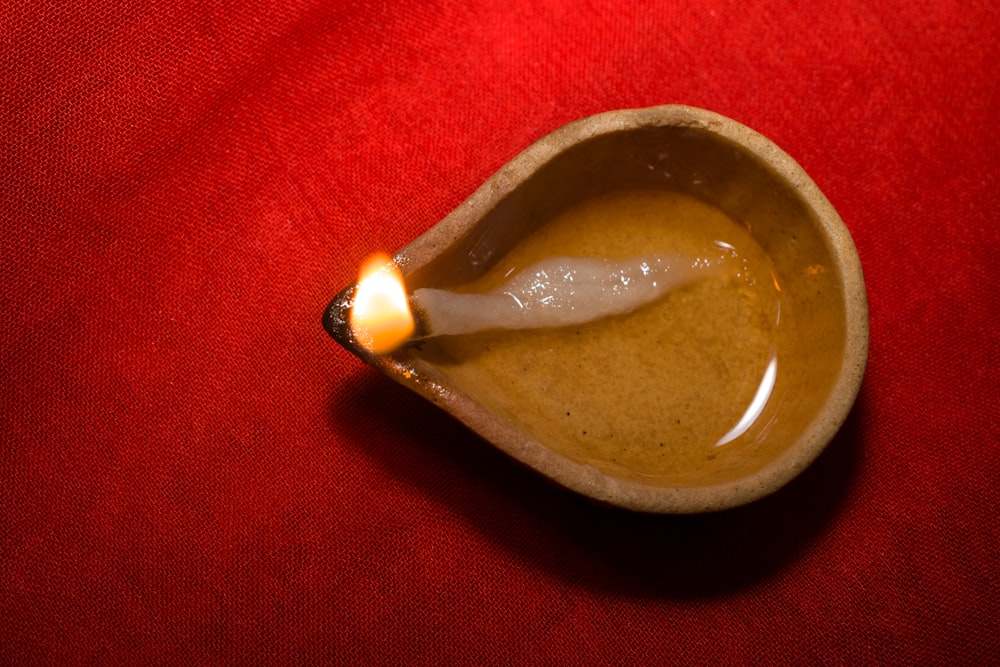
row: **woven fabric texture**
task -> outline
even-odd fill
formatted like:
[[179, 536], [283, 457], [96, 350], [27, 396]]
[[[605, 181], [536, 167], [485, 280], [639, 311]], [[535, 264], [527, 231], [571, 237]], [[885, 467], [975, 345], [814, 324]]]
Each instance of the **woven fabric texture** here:
[[[0, 664], [607, 664], [1000, 664], [1000, 400], [997, 291], [1000, 195], [1000, 5], [994, 2], [834, 0], [822, 6], [784, 0], [661, 2], [250, 0], [246, 2], [0, 0]], [[711, 515], [652, 517], [598, 508], [517, 466], [449, 417], [347, 354], [320, 329], [321, 312], [370, 252], [400, 248], [445, 216], [492, 173], [541, 135], [591, 113], [669, 103], [691, 104], [730, 116], [768, 136], [803, 165], [838, 210], [855, 238], [866, 276], [871, 313], [871, 357], [860, 397], [843, 430], [810, 469], [778, 493], [742, 508]]]

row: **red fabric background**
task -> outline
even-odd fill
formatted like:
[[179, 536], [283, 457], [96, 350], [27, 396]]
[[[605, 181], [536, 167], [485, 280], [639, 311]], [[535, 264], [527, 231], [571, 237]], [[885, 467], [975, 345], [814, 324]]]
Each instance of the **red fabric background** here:
[[[690, 3], [253, 1], [87, 2], [1, 0], [0, 5], [0, 439], [0, 663], [342, 663], [353, 664], [1000, 663], [1000, 425], [997, 326], [1000, 9], [995, 2], [836, 1], [824, 3], [707, 0]], [[648, 517], [597, 508], [515, 466], [455, 422], [343, 352], [320, 328], [321, 311], [370, 251], [397, 249], [439, 220], [501, 165], [547, 131], [596, 111], [682, 102], [726, 114], [766, 134], [800, 162], [837, 207], [856, 240], [868, 282], [872, 335], [870, 366], [858, 403], [841, 434], [815, 464], [784, 490], [751, 506], [708, 516]]]

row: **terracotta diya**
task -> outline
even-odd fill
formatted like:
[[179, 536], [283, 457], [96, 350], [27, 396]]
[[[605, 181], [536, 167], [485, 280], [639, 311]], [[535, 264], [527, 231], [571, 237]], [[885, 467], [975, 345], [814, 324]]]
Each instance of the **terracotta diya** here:
[[324, 326], [340, 344], [366, 362], [441, 407], [516, 460], [557, 483], [600, 502], [644, 512], [677, 513], [719, 510], [752, 501], [780, 488], [813, 461], [843, 424], [860, 387], [868, 353], [868, 312], [861, 267], [853, 241], [836, 211], [799, 165], [765, 137], [723, 116], [684, 105], [603, 113], [567, 125], [542, 138], [502, 168], [446, 218], [390, 258], [378, 259], [362, 278], [335, 297], [324, 314]]

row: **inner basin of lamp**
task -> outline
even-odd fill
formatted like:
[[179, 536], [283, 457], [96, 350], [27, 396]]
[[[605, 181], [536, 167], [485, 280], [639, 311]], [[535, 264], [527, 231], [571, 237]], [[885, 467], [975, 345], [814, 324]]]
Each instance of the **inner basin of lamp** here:
[[[386, 357], [361, 356], [456, 415], [490, 441], [551, 479], [599, 500], [645, 511], [698, 511], [736, 505], [774, 490], [811, 461], [843, 420], [860, 382], [844, 382], [850, 340], [845, 260], [821, 208], [787, 165], [772, 164], [766, 151], [774, 145], [741, 126], [727, 134], [696, 113], [695, 122], [629, 122], [555, 139], [555, 148], [542, 142], [514, 160], [438, 227], [395, 255], [410, 290], [427, 287], [482, 294], [502, 285], [520, 270], [552, 257], [603, 258], [623, 262], [656, 254], [694, 259], [728, 253], [732, 258], [726, 271], [708, 273], [631, 312], [572, 326], [518, 330], [497, 330], [422, 339]], [[851, 394], [832, 411], [829, 404], [844, 392]], [[867, 350], [867, 311], [860, 365]], [[775, 147], [778, 156], [800, 169]]]
[[486, 273], [472, 281], [449, 287], [461, 292], [480, 293], [496, 288], [518, 270], [551, 256], [600, 257], [622, 260], [657, 252], [694, 258], [716, 256], [720, 245], [733, 249], [732, 270], [698, 279], [626, 315], [609, 317], [576, 326], [515, 331], [501, 330], [435, 338], [425, 342], [416, 354], [484, 404], [560, 454], [619, 476], [640, 476], [647, 481], [688, 485], [742, 474], [759, 466], [768, 449], [782, 447], [780, 439], [767, 437], [778, 425], [778, 407], [794, 388], [796, 367], [801, 357], [795, 308], [784, 296], [775, 263], [747, 229], [716, 208], [678, 191], [644, 189], [609, 192], [580, 202], [554, 216], [504, 254]]

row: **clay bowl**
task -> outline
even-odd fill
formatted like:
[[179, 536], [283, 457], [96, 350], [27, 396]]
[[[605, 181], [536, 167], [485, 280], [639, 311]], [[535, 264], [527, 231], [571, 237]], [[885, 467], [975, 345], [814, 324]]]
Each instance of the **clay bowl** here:
[[496, 287], [510, 271], [546, 255], [633, 257], [657, 251], [696, 255], [709, 246], [736, 248], [743, 271], [673, 292], [654, 305], [624, 316], [557, 330], [491, 332], [426, 340], [385, 356], [374, 356], [356, 344], [346, 323], [354, 285], [335, 297], [324, 315], [324, 327], [350, 352], [442, 408], [510, 456], [558, 484], [601, 502], [643, 512], [684, 513], [720, 510], [753, 501], [780, 488], [813, 461], [842, 425], [860, 388], [868, 351], [868, 313], [862, 271], [853, 241], [835, 210], [802, 168], [768, 139], [728, 118], [684, 105], [603, 113], [570, 124], [542, 138], [501, 169], [446, 218], [394, 255], [410, 289], [436, 287], [471, 292]]

